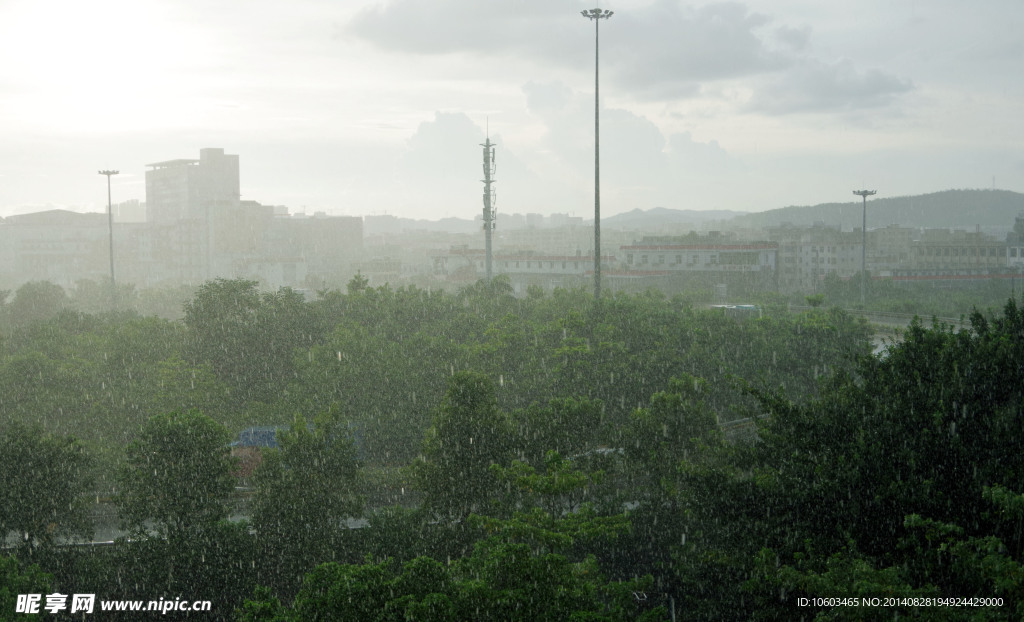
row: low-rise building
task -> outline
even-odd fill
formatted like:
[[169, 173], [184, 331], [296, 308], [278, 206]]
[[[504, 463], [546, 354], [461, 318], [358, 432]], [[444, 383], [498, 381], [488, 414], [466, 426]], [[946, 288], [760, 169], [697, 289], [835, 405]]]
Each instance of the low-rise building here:
[[[57, 209], [6, 217], [0, 224], [0, 288], [13, 288], [27, 281], [46, 280], [67, 288], [82, 279], [109, 279], [110, 228], [107, 215], [96, 213], [80, 213]], [[124, 250], [119, 240], [120, 227], [114, 226], [115, 254]]]
[[811, 227], [797, 227], [785, 225], [768, 229], [768, 238], [778, 244], [778, 288], [782, 292], [813, 291], [819, 288], [828, 274], [835, 273], [841, 278], [850, 278], [861, 269], [862, 233], [858, 230], [846, 232], [819, 223]]

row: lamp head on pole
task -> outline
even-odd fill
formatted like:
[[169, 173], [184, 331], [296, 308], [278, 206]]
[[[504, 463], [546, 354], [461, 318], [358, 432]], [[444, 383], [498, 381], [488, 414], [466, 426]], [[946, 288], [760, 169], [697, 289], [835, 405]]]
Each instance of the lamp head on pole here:
[[99, 174], [108, 176], [108, 178], [112, 175], [116, 175], [120, 172], [116, 170], [101, 170], [100, 169]]
[[876, 190], [854, 190], [852, 193], [866, 199], [866, 197], [876, 194]]
[[604, 10], [597, 8], [581, 11], [581, 14], [585, 17], [592, 20], [602, 19], [606, 19], [610, 18], [613, 14], [613, 12], [608, 10]]

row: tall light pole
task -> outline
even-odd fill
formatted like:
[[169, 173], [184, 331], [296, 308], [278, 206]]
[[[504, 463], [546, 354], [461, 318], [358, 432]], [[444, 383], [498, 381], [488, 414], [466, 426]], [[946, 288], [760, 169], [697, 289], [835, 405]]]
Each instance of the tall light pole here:
[[108, 220], [109, 242], [109, 258], [110, 276], [111, 298], [111, 306], [112, 310], [116, 308], [116, 289], [114, 267], [112, 215], [111, 188], [111, 177], [119, 173], [117, 170], [100, 170], [99, 174], [107, 176], [108, 194]]
[[601, 19], [607, 19], [614, 15], [612, 11], [595, 8], [594, 9], [581, 11], [582, 16], [595, 22], [595, 210], [594, 225], [595, 243], [594, 247], [595, 301], [600, 303], [601, 275], [600, 222], [600, 187], [599, 164], [599, 37], [599, 24]]
[[854, 190], [853, 194], [861, 196], [863, 204], [862, 233], [862, 258], [861, 291], [861, 306], [866, 309], [865, 296], [865, 292], [867, 276], [866, 269], [866, 197], [876, 194], [876, 190]]

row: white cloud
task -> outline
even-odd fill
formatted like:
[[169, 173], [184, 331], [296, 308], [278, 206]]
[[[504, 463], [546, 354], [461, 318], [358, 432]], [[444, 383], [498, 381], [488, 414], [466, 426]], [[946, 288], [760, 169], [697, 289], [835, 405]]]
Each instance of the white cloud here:
[[809, 45], [811, 37], [811, 28], [807, 26], [798, 27], [780, 26], [773, 31], [774, 38], [779, 42], [791, 50], [799, 52], [805, 50]]
[[772, 114], [786, 114], [798, 112], [846, 112], [867, 108], [874, 108], [886, 105], [913, 88], [911, 82], [875, 69], [859, 71], [848, 58], [832, 63], [826, 63], [814, 60], [807, 60], [794, 67], [791, 71], [764, 80], [760, 89], [755, 89], [753, 98], [749, 105], [750, 110]]
[[[499, 211], [587, 211], [593, 202], [593, 25], [578, 14], [594, 0], [483, 2], [476, 0], [369, 0], [339, 4], [336, 0], [252, 1], [241, 14], [234, 0], [156, 0], [126, 5], [127, 0], [101, 0], [51, 27], [45, 1], [0, 0], [0, 51], [20, 62], [0, 66], [0, 205], [103, 204], [106, 190], [94, 170], [118, 167], [125, 174], [114, 180], [115, 198], [143, 198], [140, 183], [146, 162], [195, 155], [199, 148], [220, 146], [241, 156], [245, 198], [327, 211], [475, 215], [480, 209], [480, 146], [487, 116], [498, 148]], [[854, 5], [805, 0], [754, 0], [690, 3], [683, 0], [611, 0], [599, 3], [616, 14], [601, 24], [602, 185], [608, 213], [653, 205], [758, 209], [834, 197], [833, 187], [848, 193], [846, 177], [905, 193], [997, 182], [999, 187], [1024, 190], [1018, 146], [1024, 138], [1024, 55], [1018, 29], [1024, 10], [1019, 0], [908, 2], [869, 0]], [[21, 53], [44, 41], [50, 46], [32, 58]], [[121, 24], [101, 21], [121, 14]]]
[[[615, 12], [611, 20], [600, 20], [601, 74], [605, 89], [619, 98], [640, 101], [672, 101], [697, 97], [708, 83], [745, 79], [754, 90], [753, 109], [766, 114], [786, 114], [796, 111], [842, 111], [885, 104], [910, 89], [910, 82], [879, 70], [858, 68], [852, 59], [831, 62], [814, 57], [811, 26], [780, 23], [776, 17], [753, 11], [741, 2], [715, 2], [693, 6], [673, 0], [655, 0], [649, 4]], [[560, 66], [579, 74], [593, 67], [593, 28], [587, 28], [567, 6], [542, 0], [494, 4], [463, 0], [447, 0], [428, 4], [411, 0], [400, 0], [360, 10], [349, 23], [346, 32], [386, 49], [423, 55], [470, 54], [493, 58], [507, 56], [538, 66]]]
[[397, 0], [383, 5], [368, 6], [358, 11], [344, 29], [345, 33], [371, 42], [386, 49], [422, 54], [439, 54], [471, 50], [485, 52], [524, 51], [543, 54], [559, 48], [559, 32], [574, 14], [564, 6], [544, 0], [526, 0], [518, 2], [480, 2], [469, 0], [439, 0], [427, 3], [417, 0]]
[[744, 5], [737, 3], [714, 3], [692, 8], [670, 0], [659, 0], [645, 9], [622, 14], [619, 24], [609, 24], [602, 39], [602, 48], [608, 45], [607, 59], [614, 77], [627, 88], [634, 89], [639, 97], [667, 98], [673, 94], [689, 96], [701, 81], [749, 76], [782, 69], [790, 62], [786, 57], [768, 48], [758, 31], [772, 20], [766, 15], [750, 13]]

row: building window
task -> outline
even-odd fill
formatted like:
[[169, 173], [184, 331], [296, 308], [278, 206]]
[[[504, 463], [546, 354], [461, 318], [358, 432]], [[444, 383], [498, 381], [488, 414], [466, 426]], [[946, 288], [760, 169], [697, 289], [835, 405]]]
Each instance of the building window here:
[[660, 264], [664, 264], [665, 262], [665, 256], [663, 255], [659, 255], [658, 258], [658, 263]]
[[680, 264], [682, 263], [682, 259], [681, 255], [676, 255], [675, 258], [675, 262], [676, 264]]
[[632, 265], [634, 261], [634, 258], [633, 254], [627, 254], [627, 264]]
[[648, 256], [646, 255], [642, 255], [641, 258], [641, 264], [645, 264], [644, 265], [648, 264]]

